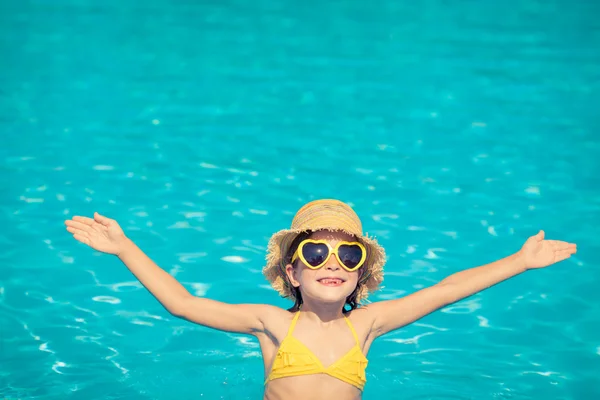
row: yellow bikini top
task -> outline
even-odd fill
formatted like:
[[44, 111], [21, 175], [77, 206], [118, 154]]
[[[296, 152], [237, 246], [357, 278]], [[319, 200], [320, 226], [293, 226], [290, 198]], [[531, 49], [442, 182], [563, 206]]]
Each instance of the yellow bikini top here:
[[295, 326], [300, 313], [296, 312], [287, 334], [281, 343], [272, 366], [271, 371], [265, 382], [265, 384], [272, 380], [287, 377], [303, 375], [320, 374], [326, 374], [348, 383], [356, 387], [362, 391], [366, 382], [365, 370], [367, 366], [368, 362], [360, 347], [357, 335], [353, 327], [348, 318], [344, 317], [356, 341], [356, 345], [343, 356], [327, 368], [325, 368], [317, 357], [301, 342], [292, 335]]

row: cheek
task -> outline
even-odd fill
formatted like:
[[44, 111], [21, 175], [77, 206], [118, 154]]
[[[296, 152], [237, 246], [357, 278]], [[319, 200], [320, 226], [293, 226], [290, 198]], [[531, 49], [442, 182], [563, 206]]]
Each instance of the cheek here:
[[312, 270], [308, 268], [303, 268], [297, 276], [298, 276], [298, 280], [301, 282], [306, 281], [314, 281], [316, 278], [317, 271]]
[[356, 277], [352, 278], [351, 277], [348, 281], [349, 285], [349, 291], [348, 295], [349, 295], [355, 290], [358, 285], [358, 278]]
[[359, 279], [361, 275], [361, 272], [357, 271], [348, 274], [348, 282], [352, 282], [355, 286], [358, 284]]

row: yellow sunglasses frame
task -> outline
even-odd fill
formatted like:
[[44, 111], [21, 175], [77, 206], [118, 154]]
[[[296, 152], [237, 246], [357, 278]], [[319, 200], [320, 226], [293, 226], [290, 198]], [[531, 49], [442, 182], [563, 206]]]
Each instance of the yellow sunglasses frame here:
[[[300, 243], [291, 260], [292, 264], [298, 257], [309, 269], [316, 270], [324, 266], [334, 253], [341, 267], [350, 272], [354, 272], [364, 265], [367, 257], [367, 252], [365, 246], [361, 243], [357, 241], [350, 242], [342, 241], [338, 242], [335, 247], [331, 246], [328, 241], [324, 240], [305, 239]], [[307, 243], [320, 244], [324, 244], [329, 248], [329, 253], [324, 261], [317, 266], [312, 266], [307, 262], [302, 253], [303, 246]], [[360, 247], [362, 251], [362, 257], [357, 266], [351, 269], [346, 266], [341, 260], [338, 253], [338, 248], [343, 245], [356, 245]]]

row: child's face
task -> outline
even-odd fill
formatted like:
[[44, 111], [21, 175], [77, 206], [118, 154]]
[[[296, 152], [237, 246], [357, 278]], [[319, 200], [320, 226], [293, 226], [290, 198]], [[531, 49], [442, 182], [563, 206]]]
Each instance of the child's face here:
[[[346, 271], [339, 263], [335, 255], [331, 255], [324, 266], [316, 270], [310, 269], [299, 259], [296, 261], [297, 267], [293, 268], [291, 264], [287, 266], [286, 271], [291, 283], [295, 286], [300, 288], [304, 301], [310, 299], [327, 303], [342, 302], [353, 292], [357, 285], [361, 269], [351, 272]], [[356, 241], [355, 237], [342, 232], [316, 231], [309, 238], [316, 240], [326, 240], [334, 248], [339, 241]]]

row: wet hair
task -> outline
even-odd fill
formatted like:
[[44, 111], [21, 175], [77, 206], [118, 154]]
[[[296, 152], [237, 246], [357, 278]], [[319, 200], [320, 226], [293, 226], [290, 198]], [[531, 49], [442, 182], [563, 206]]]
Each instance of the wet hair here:
[[[285, 266], [291, 263], [291, 259], [302, 241], [310, 237], [313, 231], [306, 231], [298, 234], [291, 244], [289, 249], [283, 260], [283, 265]], [[357, 297], [359, 290], [363, 284], [359, 281], [355, 289], [346, 299], [342, 312], [347, 313], [359, 307], [360, 305], [357, 301]], [[290, 287], [295, 299], [295, 304], [287, 311], [294, 312], [299, 311], [303, 301], [300, 289], [292, 285], [291, 285], [286, 274], [285, 278]], [[298, 259], [291, 265], [296, 268], [299, 261]], [[363, 267], [362, 266], [360, 270], [361, 272]]]

